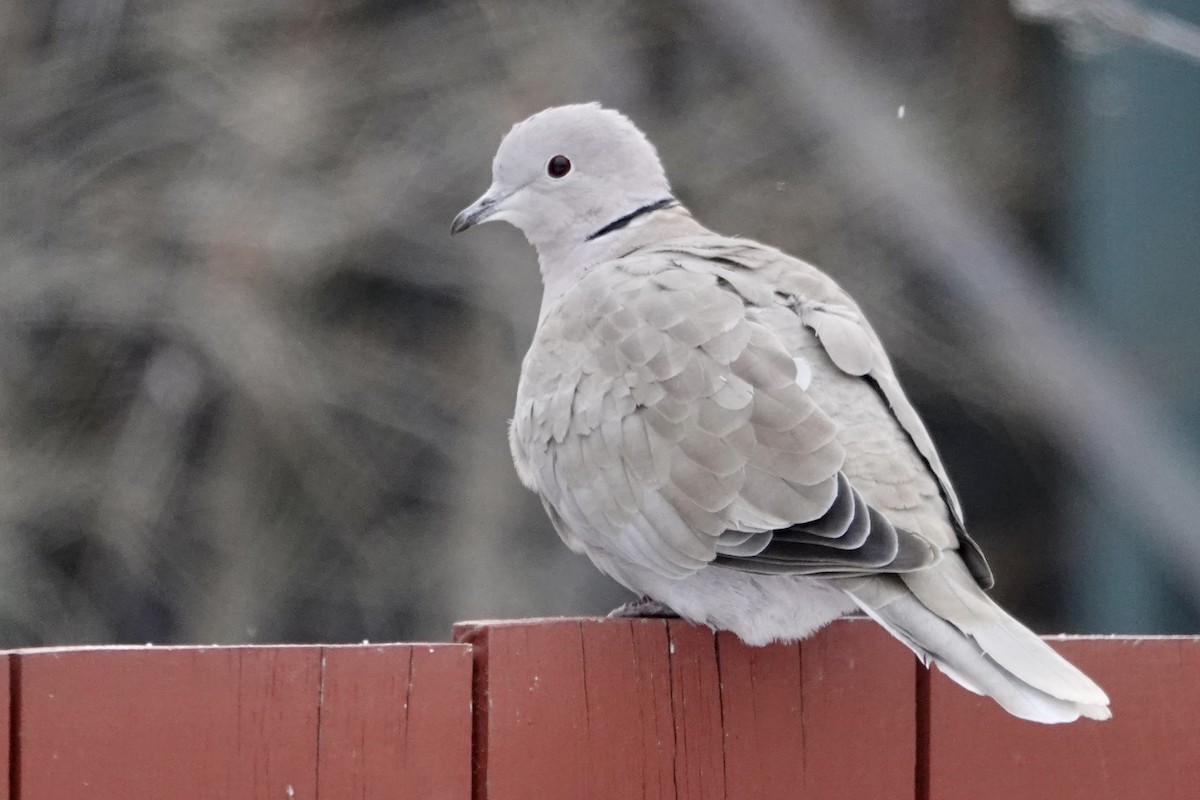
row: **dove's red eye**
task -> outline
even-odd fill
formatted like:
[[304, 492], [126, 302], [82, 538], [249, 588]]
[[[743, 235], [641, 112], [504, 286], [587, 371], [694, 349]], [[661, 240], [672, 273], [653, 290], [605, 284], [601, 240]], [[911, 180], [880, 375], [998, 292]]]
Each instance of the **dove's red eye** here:
[[560, 155], [555, 155], [549, 161], [547, 165], [547, 173], [553, 178], [562, 178], [571, 170], [571, 162], [566, 156]]

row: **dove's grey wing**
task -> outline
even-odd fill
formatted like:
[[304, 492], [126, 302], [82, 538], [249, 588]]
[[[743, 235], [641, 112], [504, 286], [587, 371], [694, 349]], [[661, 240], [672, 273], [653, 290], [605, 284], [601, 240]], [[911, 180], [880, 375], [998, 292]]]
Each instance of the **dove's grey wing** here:
[[[803, 261], [755, 242], [725, 237], [694, 237], [660, 244], [659, 253], [717, 270], [742, 295], [783, 339], [789, 351], [798, 355], [807, 352], [814, 364], [825, 359], [843, 375], [863, 383], [838, 406], [834, 397], [817, 400], [840, 422], [863, 405], [875, 406], [874, 399], [861, 397], [865, 386], [874, 394], [920, 458], [920, 466], [932, 476], [949, 515], [954, 533], [946, 538], [929, 528], [919, 531], [942, 549], [957, 549], [981, 588], [990, 588], [994, 580], [982, 552], [966, 531], [960, 504], [928, 430], [901, 387], [883, 345], [855, 302], [827, 275]], [[905, 458], [879, 459], [878, 468], [854, 476], [859, 485], [872, 479], [872, 473], [881, 476], [893, 474]], [[904, 498], [886, 512], [911, 502]], [[843, 436], [844, 444], [853, 451], [854, 445]], [[820, 350], [820, 358], [811, 358], [812, 351]], [[936, 509], [938, 504], [923, 504]]]
[[745, 299], [714, 273], [687, 269], [665, 258], [629, 257], [595, 268], [545, 314], [525, 362], [510, 438], [521, 479], [541, 494], [567, 544], [588, 553], [601, 568], [631, 586], [639, 569], [677, 580], [713, 563], [748, 571], [847, 576], [916, 569], [937, 561], [939, 551], [922, 537], [896, 527], [869, 506], [841, 472], [845, 451], [837, 439], [838, 427], [797, 383], [797, 364], [770, 328], [747, 313]]

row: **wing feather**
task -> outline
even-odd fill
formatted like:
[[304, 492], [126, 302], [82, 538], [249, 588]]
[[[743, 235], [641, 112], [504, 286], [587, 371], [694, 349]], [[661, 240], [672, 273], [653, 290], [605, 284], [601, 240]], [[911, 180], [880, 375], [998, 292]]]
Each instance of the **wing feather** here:
[[[847, 472], [842, 428], [798, 381], [797, 358], [808, 366], [813, 356], [796, 350], [804, 329], [780, 330], [777, 317], [755, 316], [755, 302], [777, 303], [776, 292], [751, 292], [746, 277], [723, 260], [703, 261], [688, 255], [659, 263], [640, 258], [635, 269], [623, 270], [620, 262], [592, 269], [556, 311], [543, 318], [523, 371], [514, 436], [524, 437], [513, 455], [551, 464], [551, 469], [530, 469], [563, 537], [588, 550], [676, 580], [711, 563], [743, 571], [847, 576], [916, 569], [936, 561], [939, 550], [919, 534], [894, 525], [855, 488], [855, 473]], [[875, 361], [852, 317], [832, 315], [806, 336], [820, 338], [835, 362], [856, 370]], [[902, 503], [905, 483], [899, 479], [888, 498]], [[881, 471], [890, 453], [882, 450], [880, 466], [858, 464], [867, 472]], [[888, 492], [886, 481], [876, 481], [871, 491]]]

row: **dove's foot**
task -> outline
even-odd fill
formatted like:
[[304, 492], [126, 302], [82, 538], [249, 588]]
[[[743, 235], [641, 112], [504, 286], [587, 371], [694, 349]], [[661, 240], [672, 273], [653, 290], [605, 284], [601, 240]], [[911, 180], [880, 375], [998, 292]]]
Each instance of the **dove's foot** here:
[[608, 613], [607, 617], [614, 618], [654, 617], [661, 618], [677, 618], [679, 615], [663, 603], [648, 597], [643, 597], [626, 603]]

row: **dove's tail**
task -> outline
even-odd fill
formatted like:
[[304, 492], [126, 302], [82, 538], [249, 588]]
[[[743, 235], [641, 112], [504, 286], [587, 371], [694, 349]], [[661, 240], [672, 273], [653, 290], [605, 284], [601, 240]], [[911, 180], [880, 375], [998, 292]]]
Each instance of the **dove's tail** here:
[[1020, 718], [1045, 723], [1071, 722], [1082, 716], [1100, 720], [1111, 718], [1108, 697], [1100, 687], [982, 593], [955, 554], [947, 553], [943, 561], [933, 568], [902, 576], [909, 591], [889, 592], [850, 592], [862, 609], [917, 654], [925, 664], [936, 663], [945, 674], [970, 691], [991, 697], [1010, 713]]

